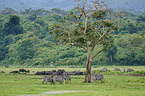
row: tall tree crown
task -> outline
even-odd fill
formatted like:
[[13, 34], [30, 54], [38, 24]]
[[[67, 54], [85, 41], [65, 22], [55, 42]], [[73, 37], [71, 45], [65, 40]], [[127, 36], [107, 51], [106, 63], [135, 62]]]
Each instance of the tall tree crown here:
[[101, 0], [96, 0], [92, 1], [92, 5], [88, 5], [87, 2], [87, 0], [75, 0], [75, 1], [78, 5], [77, 9], [78, 9], [79, 12], [77, 14], [73, 12], [71, 12], [65, 17], [63, 19], [61, 24], [54, 25], [52, 28], [54, 33], [56, 34], [56, 38], [63, 42], [68, 43], [71, 45], [74, 45], [82, 47], [87, 51], [87, 48], [90, 47], [92, 52], [93, 50], [97, 44], [102, 44], [104, 47], [104, 49], [110, 44], [109, 39], [110, 37], [109, 32], [118, 28], [118, 26], [121, 21], [121, 19], [118, 19], [122, 17], [122, 16], [121, 12], [117, 14], [112, 14], [112, 11], [108, 8], [105, 5], [105, 3], [100, 1]]

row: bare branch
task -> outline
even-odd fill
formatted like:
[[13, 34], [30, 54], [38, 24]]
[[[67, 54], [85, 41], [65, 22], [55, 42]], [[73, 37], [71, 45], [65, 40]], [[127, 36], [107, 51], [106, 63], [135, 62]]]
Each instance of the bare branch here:
[[85, 26], [84, 34], [86, 34], [87, 26], [88, 17], [87, 19], [86, 17]]
[[76, 3], [77, 1], [77, 3], [79, 7], [80, 13], [81, 11], [81, 7], [80, 3], [76, 0], [74, 0]]
[[105, 50], [106, 50], [107, 47], [104, 47], [103, 49], [98, 52], [94, 55], [93, 54], [92, 59], [97, 56], [97, 55]]
[[107, 33], [102, 33], [104, 34], [100, 36], [100, 37], [95, 43], [92, 47], [91, 51], [93, 51], [95, 47], [98, 43], [106, 34]]

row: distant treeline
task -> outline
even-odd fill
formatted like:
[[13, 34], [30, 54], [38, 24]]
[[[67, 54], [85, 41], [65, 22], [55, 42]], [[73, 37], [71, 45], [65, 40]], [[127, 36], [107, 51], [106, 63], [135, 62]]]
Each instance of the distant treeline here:
[[[35, 66], [58, 66], [63, 65], [61, 66], [68, 65], [85, 65], [87, 55], [83, 49], [74, 46], [66, 45], [63, 44], [58, 42], [54, 37], [55, 34], [49, 34], [49, 27], [50, 27], [54, 24], [61, 23], [61, 19], [70, 12], [73, 11], [76, 15], [78, 12], [77, 8], [73, 8], [73, 9], [69, 11], [65, 11], [58, 8], [54, 8], [51, 10], [38, 9], [36, 10], [31, 9], [27, 9], [24, 11], [18, 12], [10, 8], [4, 8], [6, 9], [0, 11], [0, 65], [12, 65]], [[92, 64], [95, 65], [114, 65], [112, 64], [121, 65], [145, 65], [145, 12], [140, 15], [136, 15], [132, 13], [126, 12], [125, 20], [123, 21], [118, 30], [119, 31], [114, 31], [110, 34], [112, 34], [112, 43], [114, 44], [110, 49], [105, 51], [100, 54], [94, 59]], [[94, 50], [98, 50], [101, 46], [97, 46]], [[115, 10], [113, 13], [115, 14]]]

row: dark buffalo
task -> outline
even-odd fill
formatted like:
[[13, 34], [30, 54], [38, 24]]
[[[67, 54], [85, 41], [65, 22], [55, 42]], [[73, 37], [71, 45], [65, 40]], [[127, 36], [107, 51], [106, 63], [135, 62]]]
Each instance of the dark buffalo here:
[[68, 72], [68, 75], [84, 75], [84, 72], [83, 72], [79, 70], [79, 71]]
[[19, 72], [26, 72], [26, 70], [24, 69], [19, 69]]
[[75, 71], [75, 75], [84, 75], [84, 73], [80, 71], [76, 72]]
[[47, 73], [45, 71], [41, 71], [41, 72], [38, 71], [34, 74], [37, 75], [45, 75]]
[[54, 73], [51, 71], [42, 71], [40, 72], [38, 71], [34, 74], [37, 75], [52, 75]]
[[9, 73], [19, 73], [19, 71], [12, 71]]
[[52, 72], [56, 72], [55, 68], [54, 70], [53, 68]]
[[58, 70], [59, 74], [60, 75], [61, 75], [66, 71], [64, 69], [60, 69]]
[[6, 72], [2, 71], [0, 73], [4, 73]]
[[73, 72], [68, 72], [68, 75], [75, 75], [75, 73]]
[[45, 75], [52, 75], [54, 73], [51, 71], [44, 71], [45, 73]]
[[23, 69], [19, 69], [19, 72], [21, 72], [24, 73], [22, 72], [29, 73], [30, 73], [30, 70]]

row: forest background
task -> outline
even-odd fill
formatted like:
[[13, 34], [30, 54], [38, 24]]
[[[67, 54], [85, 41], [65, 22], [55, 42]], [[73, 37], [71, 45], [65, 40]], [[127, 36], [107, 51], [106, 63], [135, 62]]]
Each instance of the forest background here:
[[[73, 12], [76, 14], [79, 12], [76, 7], [69, 10], [65, 10], [58, 8], [51, 8], [53, 9], [46, 8], [42, 8], [38, 9], [32, 8], [18, 10], [7, 7], [1, 8], [0, 13], [0, 66], [6, 66], [4, 67], [15, 66], [19, 66], [30, 67], [34, 66], [39, 67], [50, 67], [65, 66], [76, 67], [76, 65], [83, 67], [85, 67], [85, 63], [87, 59], [87, 55], [83, 49], [74, 46], [66, 45], [58, 42], [54, 37], [55, 34], [49, 34], [49, 28], [54, 24], [61, 23], [61, 19], [65, 16], [71, 12]], [[144, 2], [138, 7], [132, 7], [133, 10], [125, 11], [125, 15], [124, 20], [120, 25], [119, 29], [111, 32], [111, 37], [113, 45], [110, 49], [105, 51], [100, 54], [93, 60], [92, 64], [93, 66], [108, 65], [145, 65], [145, 15]], [[137, 0], [131, 1], [134, 5], [138, 4]], [[115, 8], [109, 9], [115, 14], [117, 10], [113, 9]], [[96, 46], [95, 50], [99, 50], [100, 46]], [[124, 7], [131, 4], [127, 3]], [[6, 4], [10, 4], [11, 0]], [[63, 4], [68, 4], [67, 1]], [[66, 0], [59, 0], [61, 2]], [[3, 4], [6, 5], [4, 1]], [[50, 0], [43, 0], [48, 1]], [[23, 0], [18, 0], [21, 1]], [[16, 8], [19, 9], [21, 8]], [[70, 20], [72, 19], [67, 19]]]

